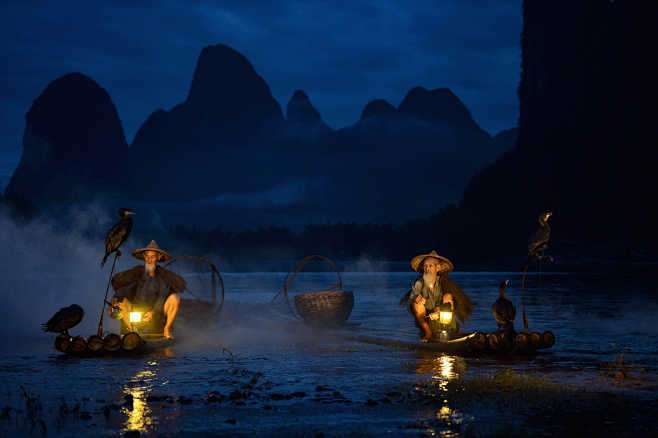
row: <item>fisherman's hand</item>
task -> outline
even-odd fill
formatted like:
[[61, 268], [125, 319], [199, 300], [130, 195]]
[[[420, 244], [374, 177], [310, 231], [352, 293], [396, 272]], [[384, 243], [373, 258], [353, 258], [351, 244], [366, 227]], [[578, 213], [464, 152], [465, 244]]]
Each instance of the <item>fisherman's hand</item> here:
[[426, 301], [421, 295], [418, 295], [414, 300], [415, 304], [424, 305], [425, 305]]
[[108, 307], [107, 305], [107, 310], [108, 314], [110, 314], [112, 313], [112, 309], [118, 304], [116, 298], [112, 298], [110, 301], [110, 305]]
[[432, 320], [438, 320], [439, 318], [439, 312], [434, 312], [429, 314], [429, 319]]
[[151, 320], [153, 316], [153, 312], [151, 311], [147, 312], [146, 312], [144, 316], [144, 321], [146, 321], [147, 322]]

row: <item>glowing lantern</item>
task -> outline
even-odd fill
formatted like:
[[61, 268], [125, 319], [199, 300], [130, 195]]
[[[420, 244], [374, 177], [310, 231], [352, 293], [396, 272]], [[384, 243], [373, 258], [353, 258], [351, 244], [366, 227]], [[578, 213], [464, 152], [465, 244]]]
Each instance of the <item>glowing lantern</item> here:
[[130, 322], [133, 323], [137, 323], [142, 321], [142, 313], [140, 312], [130, 312], [129, 317]]
[[453, 314], [452, 308], [450, 303], [443, 303], [439, 308], [440, 317], [439, 318], [441, 324], [447, 329], [452, 322]]

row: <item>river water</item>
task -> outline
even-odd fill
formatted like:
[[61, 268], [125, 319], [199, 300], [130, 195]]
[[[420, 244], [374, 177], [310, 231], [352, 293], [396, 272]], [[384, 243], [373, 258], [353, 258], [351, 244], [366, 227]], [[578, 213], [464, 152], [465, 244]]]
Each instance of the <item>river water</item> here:
[[[446, 401], [430, 408], [403, 398], [408, 389], [420, 381], [447, 382], [458, 377], [512, 370], [520, 374], [542, 376], [558, 382], [611, 391], [630, 392], [638, 398], [656, 399], [658, 385], [647, 384], [639, 388], [612, 385], [603, 376], [601, 365], [619, 358], [620, 351], [646, 382], [655, 382], [658, 375], [658, 295], [652, 281], [603, 274], [558, 272], [529, 277], [526, 294], [529, 329], [537, 331], [553, 330], [558, 341], [552, 349], [530, 357], [461, 357], [371, 345], [345, 340], [328, 332], [311, 330], [271, 301], [282, 284], [285, 273], [225, 273], [226, 302], [218, 323], [199, 332], [177, 327], [177, 342], [172, 348], [153, 355], [136, 358], [66, 358], [52, 350], [53, 335], [39, 333], [35, 323], [34, 335], [6, 345], [0, 355], [0, 436], [30, 435], [35, 436], [118, 436], [138, 432], [143, 436], [271, 435], [294, 436], [371, 435], [418, 435], [422, 421], [445, 417], [440, 430], [423, 431], [426, 435], [459, 436], [465, 424], [496, 421], [490, 411], [461, 411]], [[418, 333], [407, 311], [397, 303], [415, 277], [414, 273], [388, 272], [347, 272], [342, 275], [343, 288], [355, 292], [355, 306], [350, 318], [354, 333], [408, 341], [418, 340]], [[452, 272], [451, 277], [471, 298], [476, 308], [463, 330], [495, 331], [491, 305], [498, 295], [498, 283], [509, 278], [508, 296], [517, 306], [516, 328], [522, 328], [520, 297], [521, 273], [487, 272]], [[296, 280], [293, 291], [316, 289], [335, 282], [335, 273], [304, 273]], [[95, 318], [94, 311], [87, 312], [87, 318]]]

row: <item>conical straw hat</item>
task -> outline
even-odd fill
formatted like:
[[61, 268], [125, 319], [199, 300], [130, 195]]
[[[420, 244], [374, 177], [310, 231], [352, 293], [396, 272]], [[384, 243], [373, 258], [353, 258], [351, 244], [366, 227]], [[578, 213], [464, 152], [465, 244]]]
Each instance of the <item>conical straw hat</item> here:
[[422, 273], [422, 268], [421, 264], [424, 259], [428, 257], [432, 257], [438, 260], [440, 265], [439, 269], [438, 274], [447, 274], [453, 271], [454, 266], [450, 260], [437, 254], [436, 250], [432, 250], [429, 254], [422, 254], [415, 257], [410, 262], [412, 270]]
[[171, 260], [171, 255], [165, 251], [161, 249], [155, 241], [156, 240], [152, 240], [145, 248], [141, 248], [133, 251], [132, 256], [140, 260], [144, 260], [144, 252], [149, 251], [154, 251], [160, 254], [159, 261], [167, 261]]

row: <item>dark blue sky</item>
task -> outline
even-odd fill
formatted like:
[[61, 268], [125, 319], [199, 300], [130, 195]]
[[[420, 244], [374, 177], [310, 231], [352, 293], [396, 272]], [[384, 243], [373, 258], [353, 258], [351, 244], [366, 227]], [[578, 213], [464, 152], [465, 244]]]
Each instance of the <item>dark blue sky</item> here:
[[296, 89], [303, 89], [331, 128], [339, 128], [355, 123], [366, 103], [380, 97], [397, 106], [411, 87], [420, 85], [429, 89], [447, 87], [463, 100], [481, 127], [493, 134], [516, 125], [518, 116], [517, 88], [520, 70], [521, 0], [451, 0], [419, 1], [408, 0], [346, 1], [251, 1], [169, 0], [161, 1], [105, 0], [101, 2], [4, 0], [0, 4], [1, 57], [4, 65], [0, 85], [0, 183], [4, 188], [20, 157], [25, 112], [50, 81], [76, 70], [90, 76], [108, 91], [118, 110], [129, 144], [144, 119], [157, 108], [169, 109], [185, 99], [200, 50], [206, 45], [225, 43], [246, 56], [266, 82], [283, 109]]

